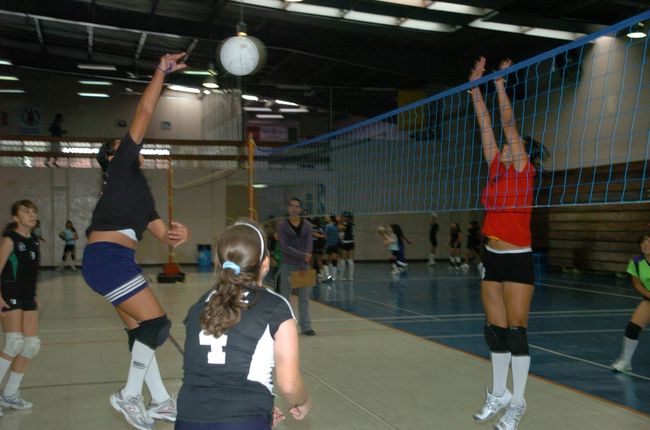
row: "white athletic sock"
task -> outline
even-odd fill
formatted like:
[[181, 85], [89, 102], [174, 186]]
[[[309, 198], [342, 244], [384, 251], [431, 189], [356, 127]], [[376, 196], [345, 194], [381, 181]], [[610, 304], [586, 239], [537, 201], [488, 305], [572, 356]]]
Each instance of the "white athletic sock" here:
[[530, 356], [513, 356], [511, 361], [512, 369], [513, 395], [511, 403], [515, 405], [521, 405], [524, 400], [524, 394], [530, 366]]
[[491, 394], [498, 396], [502, 395], [505, 391], [511, 359], [511, 352], [491, 352], [492, 373], [493, 377]]
[[157, 362], [156, 356], [154, 355], [151, 361], [145, 376], [145, 382], [151, 394], [153, 404], [154, 403], [159, 404], [170, 398], [170, 396], [164, 385], [161, 376]]
[[9, 375], [7, 382], [4, 389], [4, 398], [12, 398], [16, 396], [20, 386], [22, 380], [25, 373], [17, 373], [12, 371]]
[[5, 359], [0, 357], [0, 384], [2, 380], [3, 380], [11, 365], [12, 361], [8, 360]]
[[348, 259], [347, 262], [348, 262], [349, 274], [348, 278], [351, 280], [354, 278], [354, 271], [355, 265], [354, 260], [350, 259]]
[[342, 278], [343, 278], [345, 274], [346, 264], [346, 260], [344, 259], [340, 259], [338, 262], [339, 273], [339, 277]]
[[627, 337], [624, 337], [623, 342], [622, 358], [627, 361], [631, 362], [632, 358], [639, 343], [639, 340], [631, 339]]
[[131, 356], [131, 360], [129, 372], [126, 384], [122, 392], [125, 397], [129, 397], [139, 395], [142, 393], [142, 389], [146, 373], [154, 355], [155, 351], [142, 343], [136, 339], [133, 345]]

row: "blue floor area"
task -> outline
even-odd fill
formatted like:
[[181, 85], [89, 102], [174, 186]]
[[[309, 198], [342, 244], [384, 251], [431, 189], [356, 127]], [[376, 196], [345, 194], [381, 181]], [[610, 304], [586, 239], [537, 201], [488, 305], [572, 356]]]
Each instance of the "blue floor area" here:
[[[609, 365], [619, 356], [625, 327], [641, 298], [627, 280], [612, 277], [551, 273], [538, 278], [531, 309], [528, 331], [531, 356], [531, 372], [544, 378], [623, 405], [650, 415], [650, 337], [642, 332], [639, 345], [633, 360], [633, 373], [619, 374], [611, 371]], [[340, 281], [315, 287], [313, 294], [317, 301], [425, 338], [487, 358], [488, 351], [483, 338], [484, 316], [480, 298], [478, 273], [474, 268], [467, 274], [452, 272], [447, 263], [438, 263], [431, 269], [423, 263], [411, 265], [409, 272], [397, 277], [390, 276], [388, 264], [373, 263], [357, 264], [354, 281]]]

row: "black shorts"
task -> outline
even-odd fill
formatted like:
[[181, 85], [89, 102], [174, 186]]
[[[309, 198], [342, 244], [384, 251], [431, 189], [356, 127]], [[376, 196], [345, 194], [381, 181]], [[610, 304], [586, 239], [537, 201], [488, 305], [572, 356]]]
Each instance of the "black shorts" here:
[[37, 304], [35, 298], [31, 298], [23, 299], [17, 298], [19, 299], [4, 299], [8, 306], [2, 309], [3, 312], [15, 310], [32, 311], [37, 310]]
[[355, 242], [351, 242], [347, 243], [341, 243], [340, 248], [342, 250], [346, 251], [350, 251], [355, 249]]
[[338, 245], [334, 245], [332, 246], [327, 246], [326, 250], [326, 254], [330, 255], [328, 254], [338, 253], [339, 250], [339, 246]]
[[458, 249], [462, 248], [462, 242], [458, 242], [460, 243], [450, 243], [450, 248], [453, 249]]
[[467, 247], [467, 249], [476, 253], [476, 254], [480, 254], [481, 250], [481, 248], [479, 244], [468, 244]]
[[532, 251], [520, 253], [509, 253], [503, 254], [493, 252], [486, 248], [482, 252], [482, 262], [484, 266], [484, 272], [481, 279], [485, 281], [506, 282], [513, 282], [534, 285], [534, 274], [533, 255]]

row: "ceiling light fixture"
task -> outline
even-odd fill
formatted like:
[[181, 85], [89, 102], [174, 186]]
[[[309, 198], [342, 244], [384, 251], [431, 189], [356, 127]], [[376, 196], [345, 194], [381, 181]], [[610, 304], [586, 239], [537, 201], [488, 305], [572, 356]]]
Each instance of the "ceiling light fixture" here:
[[203, 87], [210, 89], [215, 89], [220, 87], [216, 81], [216, 80], [215, 76], [211, 75], [202, 83]]
[[629, 32], [625, 35], [629, 38], [632, 39], [638, 39], [646, 37], [647, 34], [644, 28], [644, 24], [640, 22], [631, 27]]
[[293, 106], [298, 107], [299, 105], [295, 103], [287, 101], [281, 100], [276, 99], [275, 102], [277, 104], [289, 106]]
[[25, 93], [25, 91], [21, 89], [0, 89], [0, 93], [9, 93], [14, 94]]
[[283, 115], [279, 114], [257, 114], [256, 117], [262, 119], [283, 119], [284, 117]]
[[209, 71], [197, 70], [187, 70], [182, 72], [183, 74], [201, 76], [210, 76], [213, 74]]
[[109, 98], [110, 96], [109, 94], [103, 93], [83, 92], [78, 92], [77, 94], [80, 96], [84, 97], [99, 98]]
[[77, 81], [81, 84], [86, 85], [107, 86], [111, 86], [113, 85], [112, 82], [108, 81], [104, 81], [86, 80], [81, 80]]
[[14, 76], [0, 75], [0, 80], [7, 81], [16, 81], [20, 80], [18, 78]]
[[272, 112], [272, 109], [268, 107], [244, 107], [243, 109], [244, 111], [253, 112]]
[[249, 101], [257, 101], [260, 99], [257, 96], [251, 95], [242, 94], [242, 98]]
[[189, 93], [200, 94], [201, 90], [197, 88], [184, 86], [180, 85], [170, 85], [167, 87], [169, 90]]
[[284, 113], [307, 113], [310, 111], [306, 108], [302, 107], [298, 108], [281, 108], [280, 107], [279, 112]]
[[13, 64], [10, 60], [2, 59], [0, 59], [0, 65], [12, 66]]
[[85, 70], [90, 70], [109, 71], [115, 71], [117, 70], [116, 66], [112, 65], [90, 64], [79, 64], [76, 66], [80, 69]]

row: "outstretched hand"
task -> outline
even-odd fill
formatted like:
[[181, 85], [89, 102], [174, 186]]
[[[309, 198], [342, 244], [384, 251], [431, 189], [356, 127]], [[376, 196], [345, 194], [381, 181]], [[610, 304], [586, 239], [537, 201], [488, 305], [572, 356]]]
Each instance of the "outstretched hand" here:
[[470, 82], [480, 79], [483, 75], [485, 71], [485, 67], [486, 61], [485, 57], [481, 56], [475, 63], [472, 69], [468, 78]]
[[160, 62], [157, 68], [162, 71], [166, 75], [174, 72], [178, 70], [181, 70], [187, 67], [187, 65], [181, 61], [186, 55], [185, 51], [180, 53], [168, 54], [163, 55], [160, 59]]
[[168, 240], [176, 247], [184, 243], [191, 237], [191, 233], [189, 229], [185, 225], [181, 223], [176, 221], [171, 221], [171, 227], [168, 231]]
[[291, 408], [290, 409], [289, 411], [295, 420], [301, 420], [305, 418], [309, 412], [311, 408], [311, 403], [312, 402], [308, 401], [305, 404], [301, 405], [297, 405]]
[[499, 69], [499, 70], [503, 70], [507, 68], [512, 66], [513, 64], [512, 60], [508, 58], [506, 58], [500, 62]]

